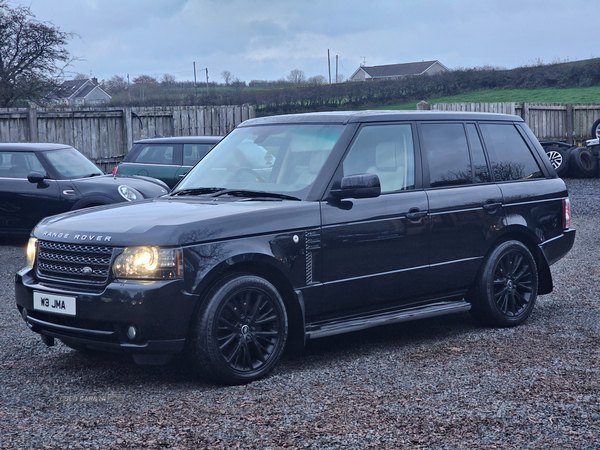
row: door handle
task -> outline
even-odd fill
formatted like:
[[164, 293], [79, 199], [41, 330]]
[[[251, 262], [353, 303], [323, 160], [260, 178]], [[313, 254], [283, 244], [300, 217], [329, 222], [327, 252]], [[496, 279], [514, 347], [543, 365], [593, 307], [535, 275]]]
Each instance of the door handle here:
[[496, 202], [489, 202], [491, 203], [486, 203], [483, 205], [483, 209], [487, 211], [492, 213], [496, 211], [498, 209], [502, 207], [502, 203]]
[[416, 208], [411, 208], [407, 214], [406, 212], [406, 218], [410, 220], [416, 221], [420, 220], [428, 215], [427, 211], [421, 211], [420, 209]]

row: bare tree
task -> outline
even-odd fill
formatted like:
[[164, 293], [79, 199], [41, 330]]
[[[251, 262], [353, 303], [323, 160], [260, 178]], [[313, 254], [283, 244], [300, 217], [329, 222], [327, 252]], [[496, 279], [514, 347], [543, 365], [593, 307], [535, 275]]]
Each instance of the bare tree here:
[[228, 86], [233, 79], [233, 75], [230, 71], [224, 70], [225, 71], [221, 72], [221, 76], [225, 82], [226, 86], [227, 84]]
[[307, 83], [306, 82], [306, 77], [304, 71], [297, 69], [293, 69], [287, 77], [287, 81], [295, 85], [299, 85]]
[[139, 76], [135, 78], [132, 80], [134, 84], [146, 86], [150, 86], [155, 85], [157, 84], [157, 80], [156, 78], [149, 75], [139, 75]]
[[327, 80], [325, 76], [321, 75], [318, 75], [308, 78], [307, 83], [311, 85], [322, 85], [327, 83]]
[[231, 86], [236, 90], [242, 90], [245, 86], [246, 88], [246, 83], [245, 81], [241, 81], [239, 78], [235, 77], [231, 82]]
[[104, 85], [108, 93], [112, 95], [126, 90], [128, 86], [127, 81], [124, 76], [117, 75], [113, 75], [110, 79], [106, 81]]
[[0, 107], [10, 107], [20, 102], [30, 101], [35, 102], [42, 102], [49, 98], [50, 93], [59, 85], [59, 78], [68, 64], [73, 61], [65, 47], [74, 34], [62, 32], [50, 22], [41, 22], [35, 19], [29, 8], [20, 6], [12, 9], [5, 1], [0, 1]]
[[161, 83], [169, 85], [170, 84], [174, 84], [176, 80], [176, 77], [173, 75], [166, 73], [162, 75], [161, 79]]
[[74, 77], [73, 79], [76, 80], [86, 80], [90, 78], [86, 75], [82, 73], [77, 73]]

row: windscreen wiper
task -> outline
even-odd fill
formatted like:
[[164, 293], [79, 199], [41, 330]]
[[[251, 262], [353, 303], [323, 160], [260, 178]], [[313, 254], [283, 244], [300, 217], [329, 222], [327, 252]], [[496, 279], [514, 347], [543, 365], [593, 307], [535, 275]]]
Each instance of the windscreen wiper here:
[[212, 187], [203, 187], [201, 188], [196, 188], [184, 189], [173, 192], [169, 194], [169, 196], [192, 195], [199, 195], [216, 193], [222, 191], [226, 190], [226, 188]]
[[272, 198], [286, 200], [290, 200], [301, 201], [301, 199], [297, 197], [292, 196], [285, 194], [262, 191], [258, 191], [238, 189], [227, 189], [216, 193], [213, 197], [218, 197], [223, 195], [227, 195], [250, 198]]

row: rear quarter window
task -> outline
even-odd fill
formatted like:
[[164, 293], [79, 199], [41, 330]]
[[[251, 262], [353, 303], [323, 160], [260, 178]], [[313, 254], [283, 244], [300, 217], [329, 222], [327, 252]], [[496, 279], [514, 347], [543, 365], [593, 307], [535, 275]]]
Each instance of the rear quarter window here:
[[519, 132], [513, 124], [481, 124], [480, 128], [482, 132], [484, 142], [488, 152], [491, 162], [492, 171], [495, 181], [503, 181], [522, 180], [539, 178], [543, 178], [544, 176], [529, 147]]

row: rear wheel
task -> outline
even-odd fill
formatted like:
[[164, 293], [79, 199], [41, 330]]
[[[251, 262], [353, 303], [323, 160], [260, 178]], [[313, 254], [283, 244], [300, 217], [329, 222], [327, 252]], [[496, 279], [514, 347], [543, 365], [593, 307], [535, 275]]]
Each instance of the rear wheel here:
[[288, 328], [286, 310], [281, 296], [273, 285], [259, 276], [237, 274], [225, 278], [212, 289], [198, 316], [193, 345], [193, 359], [196, 370], [202, 375], [218, 383], [229, 384], [242, 384], [264, 377], [271, 371], [279, 359], [286, 344]]
[[510, 240], [502, 243], [495, 247], [485, 258], [478, 281], [470, 301], [472, 305], [471, 313], [477, 320], [486, 325], [505, 327], [519, 325], [529, 317], [534, 307], [537, 296], [538, 282], [538, 272], [536, 263], [529, 249], [519, 241]]
[[570, 170], [574, 176], [581, 178], [590, 178], [596, 176], [598, 172], [598, 160], [591, 152], [582, 147], [572, 147], [569, 151], [569, 162]]

